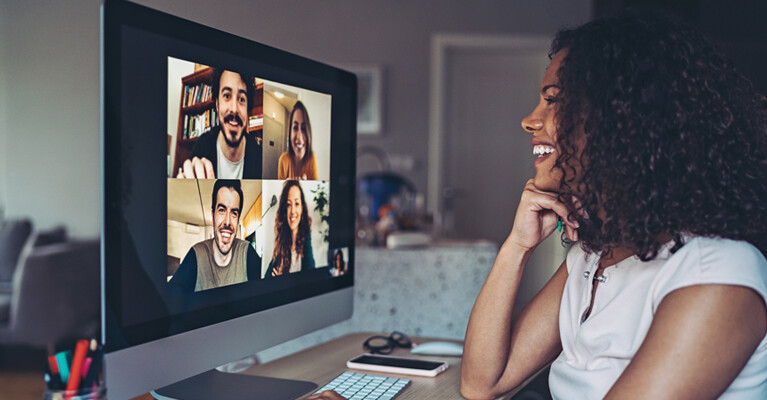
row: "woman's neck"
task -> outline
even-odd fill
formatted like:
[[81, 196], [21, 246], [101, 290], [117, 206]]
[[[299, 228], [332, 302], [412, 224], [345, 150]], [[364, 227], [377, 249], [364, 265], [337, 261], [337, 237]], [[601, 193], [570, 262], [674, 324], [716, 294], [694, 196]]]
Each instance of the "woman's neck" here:
[[306, 157], [306, 153], [304, 152], [305, 153], [301, 156], [300, 156], [294, 153], [293, 157], [291, 157], [293, 164], [294, 168], [298, 170], [299, 169], [303, 166], [304, 158]]
[[599, 264], [599, 268], [602, 269], [616, 264], [636, 254], [634, 251], [627, 248], [621, 247], [614, 248], [607, 254], [603, 254], [600, 259]]
[[[599, 268], [603, 269], [609, 266], [614, 265], [624, 260], [629, 257], [636, 255], [636, 252], [624, 247], [617, 247], [612, 249], [609, 254], [603, 253], [600, 259]], [[673, 239], [673, 235], [667, 233], [663, 233], [656, 236], [659, 243], [667, 243]]]

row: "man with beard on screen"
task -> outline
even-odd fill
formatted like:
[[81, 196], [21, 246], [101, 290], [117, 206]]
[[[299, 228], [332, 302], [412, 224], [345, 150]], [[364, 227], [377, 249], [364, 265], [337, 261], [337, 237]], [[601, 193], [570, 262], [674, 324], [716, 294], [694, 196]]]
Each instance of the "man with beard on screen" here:
[[262, 151], [254, 136], [247, 134], [248, 112], [252, 105], [255, 89], [253, 85], [253, 79], [243, 74], [227, 70], [213, 69], [212, 91], [215, 95], [215, 102], [218, 125], [199, 137], [193, 146], [191, 158], [185, 161], [177, 174], [177, 178], [218, 179], [260, 179], [262, 175]]
[[169, 283], [169, 292], [173, 294], [189, 293], [243, 282], [260, 277], [261, 258], [247, 241], [236, 238], [243, 204], [243, 194], [240, 181], [219, 179], [215, 182], [212, 194], [212, 214], [214, 234], [213, 238], [204, 240], [192, 246]]

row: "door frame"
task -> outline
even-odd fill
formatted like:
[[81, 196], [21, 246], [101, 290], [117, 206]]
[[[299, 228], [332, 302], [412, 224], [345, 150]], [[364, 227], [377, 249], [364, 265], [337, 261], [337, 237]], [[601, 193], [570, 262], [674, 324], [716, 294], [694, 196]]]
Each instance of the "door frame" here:
[[428, 159], [427, 182], [427, 210], [431, 212], [436, 216], [441, 216], [443, 204], [440, 193], [444, 180], [444, 130], [446, 114], [445, 110], [447, 103], [445, 98], [448, 67], [447, 63], [450, 52], [458, 50], [490, 50], [519, 51], [548, 49], [552, 40], [549, 36], [535, 35], [502, 35], [480, 34], [438, 33], [431, 37], [431, 49], [429, 119]]

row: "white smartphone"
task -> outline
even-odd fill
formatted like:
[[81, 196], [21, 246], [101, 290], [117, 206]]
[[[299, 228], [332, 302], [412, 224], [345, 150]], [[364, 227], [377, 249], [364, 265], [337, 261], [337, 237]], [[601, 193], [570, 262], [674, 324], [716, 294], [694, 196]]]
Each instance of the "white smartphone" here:
[[400, 374], [434, 377], [448, 368], [449, 364], [444, 361], [439, 361], [408, 358], [369, 354], [363, 354], [347, 361], [347, 367], [353, 369], [376, 371]]

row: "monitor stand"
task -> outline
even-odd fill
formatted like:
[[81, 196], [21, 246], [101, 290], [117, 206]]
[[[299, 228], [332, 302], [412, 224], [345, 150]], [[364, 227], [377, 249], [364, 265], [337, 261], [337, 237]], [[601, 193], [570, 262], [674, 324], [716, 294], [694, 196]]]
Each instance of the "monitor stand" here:
[[221, 372], [214, 369], [153, 391], [151, 393], [156, 399], [165, 400], [199, 400], [220, 399], [237, 400], [244, 399], [294, 400], [316, 388], [318, 385], [312, 382], [249, 375], [234, 373]]

